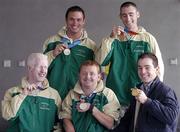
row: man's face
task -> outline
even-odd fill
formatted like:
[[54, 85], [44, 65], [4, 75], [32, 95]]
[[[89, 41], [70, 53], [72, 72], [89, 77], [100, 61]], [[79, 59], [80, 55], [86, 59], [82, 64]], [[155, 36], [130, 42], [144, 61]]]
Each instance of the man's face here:
[[140, 78], [142, 81], [142, 82], [147, 83], [148, 83], [154, 80], [156, 77], [157, 76], [159, 67], [157, 66], [156, 68], [154, 67], [152, 59], [148, 58], [142, 58], [144, 59], [140, 59], [138, 62], [138, 74]]
[[122, 21], [126, 28], [127, 27], [128, 29], [132, 29], [132, 28], [137, 26], [137, 21], [140, 16], [140, 15], [136, 8], [132, 6], [127, 6], [129, 7], [125, 7], [121, 8], [120, 13], [120, 17]]
[[100, 73], [98, 73], [98, 68], [95, 66], [83, 66], [80, 71], [79, 77], [80, 75], [79, 79], [82, 89], [90, 89], [94, 90], [96, 87], [101, 77]]
[[29, 68], [31, 75], [30, 73], [33, 82], [35, 83], [39, 82], [43, 82], [46, 77], [47, 74], [48, 62], [47, 60], [40, 59], [42, 60], [37, 61], [37, 63], [33, 66], [35, 67], [30, 67], [30, 70]]
[[67, 27], [68, 31], [68, 33], [73, 34], [80, 33], [81, 31], [84, 26], [85, 22], [82, 12], [76, 11], [72, 12], [69, 12], [68, 16], [66, 20]]

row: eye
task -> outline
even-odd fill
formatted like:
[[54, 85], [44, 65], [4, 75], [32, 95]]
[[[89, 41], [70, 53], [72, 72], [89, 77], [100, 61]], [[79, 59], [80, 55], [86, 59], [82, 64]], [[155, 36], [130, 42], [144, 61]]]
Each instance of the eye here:
[[129, 16], [134, 16], [134, 13], [129, 13]]
[[95, 74], [91, 73], [90, 73], [91, 76]]
[[151, 68], [152, 67], [149, 66], [145, 67], [146, 70], [150, 70]]
[[83, 21], [83, 20], [79, 18], [78, 20], [77, 18], [77, 22], [79, 22]]
[[47, 66], [42, 67], [45, 69], [47, 69]]
[[133, 17], [133, 14], [128, 15], [131, 17]]
[[128, 16], [124, 14], [124, 15], [121, 16], [124, 17], [124, 18]]
[[146, 67], [146, 70], [150, 70], [149, 66], [147, 69]]
[[82, 73], [83, 76], [86, 76], [88, 74], [86, 73]]
[[142, 67], [138, 67], [138, 70], [142, 70]]

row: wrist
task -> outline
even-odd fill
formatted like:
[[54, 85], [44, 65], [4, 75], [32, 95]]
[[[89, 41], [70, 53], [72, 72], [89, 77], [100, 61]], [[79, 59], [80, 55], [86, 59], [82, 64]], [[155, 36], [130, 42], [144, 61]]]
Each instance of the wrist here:
[[93, 104], [92, 104], [90, 104], [89, 109], [89, 110], [92, 114], [94, 106]]
[[[54, 50], [53, 50], [49, 52], [49, 54], [50, 58], [55, 59]], [[48, 54], [47, 53], [47, 55], [48, 55]]]
[[110, 38], [114, 38], [115, 37], [114, 33], [111, 33], [110, 36]]
[[52, 56], [55, 58], [57, 55], [57, 51], [54, 49], [52, 52]]

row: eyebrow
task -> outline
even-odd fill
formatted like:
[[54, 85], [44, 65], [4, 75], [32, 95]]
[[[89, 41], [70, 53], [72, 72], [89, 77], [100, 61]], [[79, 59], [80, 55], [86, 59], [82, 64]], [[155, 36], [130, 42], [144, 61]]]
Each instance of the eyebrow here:
[[[152, 66], [148, 64], [147, 65], [143, 65], [143, 67]], [[142, 67], [142, 66], [138, 64], [138, 67]]]

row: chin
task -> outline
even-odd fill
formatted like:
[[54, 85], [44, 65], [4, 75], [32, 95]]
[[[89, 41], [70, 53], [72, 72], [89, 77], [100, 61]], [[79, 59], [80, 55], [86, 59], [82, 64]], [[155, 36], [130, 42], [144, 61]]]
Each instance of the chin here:
[[91, 89], [92, 87], [88, 85], [84, 85], [84, 88], [87, 89]]
[[45, 79], [46, 78], [42, 78], [37, 80], [39, 82], [43, 82]]
[[75, 29], [71, 28], [70, 30], [72, 33], [76, 33], [80, 30], [79, 29]]
[[149, 83], [151, 81], [147, 80], [143, 80], [144, 83]]

